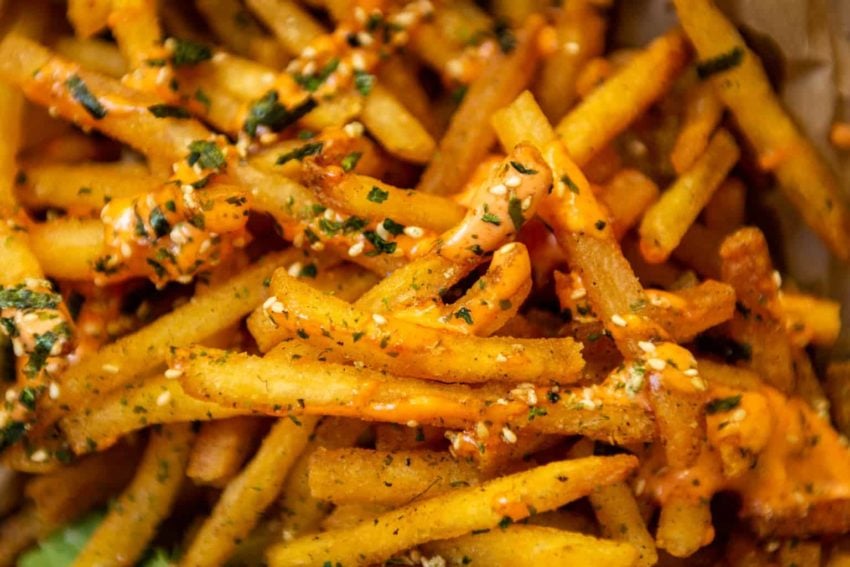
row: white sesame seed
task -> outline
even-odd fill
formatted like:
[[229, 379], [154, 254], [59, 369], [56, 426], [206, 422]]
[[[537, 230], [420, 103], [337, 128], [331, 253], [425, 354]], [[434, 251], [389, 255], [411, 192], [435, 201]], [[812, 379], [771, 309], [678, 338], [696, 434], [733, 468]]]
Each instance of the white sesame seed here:
[[521, 203], [521, 207], [522, 211], [527, 211], [530, 207], [532, 203], [532, 196], [528, 195]]
[[373, 39], [372, 35], [366, 32], [362, 31], [357, 33], [358, 42], [365, 47], [370, 45], [373, 43]]
[[128, 258], [133, 255], [132, 254], [132, 248], [129, 243], [125, 242], [122, 242], [120, 248], [121, 253], [123, 257]]
[[165, 377], [170, 380], [174, 380], [183, 376], [183, 371], [178, 368], [170, 368], [165, 371]]
[[105, 364], [101, 367], [103, 371], [111, 374], [116, 374], [120, 371], [120, 367], [117, 366], [113, 364]]
[[263, 310], [269, 310], [274, 303], [278, 301], [275, 295], [269, 297], [269, 298], [265, 300], [262, 306]]
[[746, 410], [742, 408], [737, 408], [732, 412], [731, 417], [732, 420], [738, 422], [742, 421], [746, 418], [747, 414]]
[[408, 226], [404, 228], [404, 234], [412, 238], [416, 238], [416, 239], [420, 238], [424, 235], [424, 231], [421, 227], [415, 226]]
[[212, 243], [210, 239], [205, 239], [201, 244], [199, 247], [199, 253], [201, 254], [205, 254], [211, 249], [212, 245]]
[[297, 277], [300, 273], [303, 267], [302, 262], [295, 262], [290, 265], [287, 271], [288, 274], [293, 277]]
[[359, 255], [363, 252], [365, 245], [365, 241], [358, 241], [349, 247], [348, 252], [349, 257], [355, 257]]
[[774, 270], [772, 274], [772, 279], [778, 289], [782, 286], [782, 279], [780, 274], [778, 271]]
[[475, 426], [476, 435], [481, 439], [485, 439], [489, 437], [489, 430], [484, 422], [478, 421]]
[[647, 360], [647, 364], [654, 370], [661, 371], [665, 369], [667, 364], [664, 360], [657, 358], [651, 358]]
[[572, 41], [567, 41], [563, 46], [565, 51], [569, 54], [573, 55], [578, 54], [581, 48], [578, 42]]
[[165, 390], [157, 397], [156, 402], [157, 406], [163, 406], [167, 404], [171, 401], [171, 391]]
[[48, 390], [48, 394], [50, 399], [55, 400], [59, 398], [60, 394], [60, 389], [59, 385], [55, 382], [50, 382]]
[[515, 242], [511, 242], [506, 244], [499, 248], [498, 252], [501, 254], [507, 254], [514, 250], [515, 247], [516, 249], [516, 244]]
[[280, 301], [275, 301], [277, 302], [273, 303], [270, 309], [273, 313], [275, 313], [279, 314], [284, 312], [285, 311], [284, 306]]
[[294, 533], [290, 530], [284, 529], [281, 533], [281, 537], [284, 542], [288, 542], [291, 541], [295, 538]]
[[313, 61], [309, 61], [303, 65], [302, 71], [304, 75], [309, 75], [313, 74], [316, 70], [316, 63]]
[[694, 388], [699, 391], [704, 391], [708, 388], [704, 380], [697, 376], [691, 377], [691, 383]]
[[517, 442], [517, 438], [515, 433], [511, 429], [506, 426], [504, 426], [501, 431], [501, 435], [503, 439], [506, 443], [513, 444]]
[[39, 449], [35, 451], [29, 456], [31, 461], [39, 463], [44, 462], [48, 459], [49, 455], [45, 449]]
[[376, 232], [383, 240], [388, 241], [393, 239], [393, 235], [389, 233], [384, 225], [384, 220], [376, 226]]
[[618, 314], [615, 314], [611, 316], [611, 320], [614, 325], [621, 327], [625, 327], [627, 326], [627, 322], [622, 316]]
[[586, 297], [586, 289], [584, 288], [575, 288], [571, 293], [570, 298], [573, 300], [577, 300]]
[[387, 323], [387, 321], [385, 317], [380, 314], [376, 313], [372, 313], [372, 318], [375, 324], [379, 325], [383, 325]]
[[363, 124], [357, 121], [353, 121], [346, 124], [343, 128], [344, 132], [351, 138], [358, 137], [362, 135], [364, 131], [364, 127]]
[[650, 353], [655, 352], [656, 348], [655, 344], [649, 341], [638, 341], [638, 347], [646, 353]]
[[320, 251], [324, 250], [325, 246], [323, 242], [319, 241], [313, 243], [310, 247], [312, 250], [316, 251]]
[[698, 369], [694, 368], [689, 368], [685, 370], [684, 369], [683, 374], [690, 377], [698, 376], [699, 374]]
[[310, 59], [314, 58], [317, 54], [317, 52], [315, 48], [311, 46], [307, 46], [303, 48], [301, 52], [301, 56], [305, 58]]
[[366, 65], [365, 59], [361, 53], [356, 52], [351, 55], [351, 62], [352, 66], [355, 70], [359, 70], [361, 71], [365, 69]]
[[493, 195], [501, 196], [507, 194], [507, 187], [503, 184], [499, 183], [489, 188], [488, 192]]
[[636, 496], [640, 496], [644, 491], [646, 483], [645, 479], [641, 478], [640, 478], [635, 482], [634, 489]]
[[506, 179], [504, 183], [507, 187], [511, 188], [515, 188], [521, 185], [521, 181], [520, 177], [515, 175], [511, 175]]
[[410, 421], [407, 421], [406, 425], [411, 428], [415, 428], [418, 427], [419, 423], [417, 421], [413, 420], [408, 420]]
[[500, 353], [498, 353], [495, 358], [497, 362], [503, 363], [508, 361], [508, 359], [504, 354]]
[[12, 403], [16, 401], [18, 396], [18, 395], [17, 391], [13, 389], [8, 389], [5, 394], [5, 398], [7, 402]]

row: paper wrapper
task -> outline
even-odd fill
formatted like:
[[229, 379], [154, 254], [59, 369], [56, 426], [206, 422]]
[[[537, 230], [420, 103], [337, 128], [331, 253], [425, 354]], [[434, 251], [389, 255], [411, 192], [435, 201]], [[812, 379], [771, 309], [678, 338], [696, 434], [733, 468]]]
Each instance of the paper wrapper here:
[[[770, 72], [772, 62], [779, 67], [779, 91], [785, 106], [835, 171], [845, 196], [850, 196], [850, 151], [838, 152], [828, 142], [831, 124], [837, 120], [850, 120], [850, 2], [840, 0], [717, 0], [717, 4], [742, 30], [754, 49], [762, 55]], [[757, 224], [779, 224], [782, 258], [777, 262], [801, 289], [832, 297], [846, 306], [850, 305], [850, 267], [833, 258], [815, 234], [804, 225], [800, 217], [777, 190], [755, 196], [770, 207], [775, 216], [751, 219]], [[678, 23], [672, 4], [664, 0], [626, 0], [618, 4], [614, 34], [615, 45], [639, 47]], [[850, 309], [842, 309], [843, 330], [832, 356], [850, 356]], [[766, 227], [766, 232], [775, 233], [777, 227]]]

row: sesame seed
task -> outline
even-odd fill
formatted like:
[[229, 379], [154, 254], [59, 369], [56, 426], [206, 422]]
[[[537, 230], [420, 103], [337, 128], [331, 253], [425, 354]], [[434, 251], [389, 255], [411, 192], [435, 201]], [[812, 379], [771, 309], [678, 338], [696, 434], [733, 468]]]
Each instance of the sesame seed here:
[[634, 488], [635, 494], [639, 496], [644, 492], [645, 487], [646, 483], [645, 479], [639, 478], [635, 483]]
[[384, 225], [384, 220], [376, 226], [376, 232], [384, 241], [389, 241], [393, 239], [393, 235], [389, 233]]
[[622, 316], [618, 314], [615, 314], [611, 316], [611, 320], [614, 325], [621, 327], [625, 327], [627, 326], [627, 322]]
[[123, 257], [128, 258], [133, 255], [132, 254], [132, 248], [129, 243], [125, 242], [122, 242], [120, 248], [121, 253]]
[[285, 543], [286, 542], [292, 541], [295, 537], [293, 532], [289, 530], [284, 529], [281, 534], [282, 539]]
[[707, 388], [705, 381], [701, 378], [697, 376], [691, 377], [691, 383], [694, 388], [699, 391], [705, 391]]
[[50, 382], [48, 390], [48, 394], [50, 399], [55, 400], [59, 398], [60, 394], [60, 389], [59, 385], [55, 382]]
[[205, 254], [211, 249], [212, 245], [212, 244], [211, 240], [207, 239], [205, 239], [201, 244], [199, 247], [199, 253], [201, 254]]
[[8, 389], [5, 394], [5, 398], [7, 402], [12, 403], [16, 401], [18, 396], [18, 395], [17, 391], [13, 389]]
[[510, 188], [515, 188], [521, 185], [521, 181], [520, 176], [512, 175], [506, 179], [504, 184]]
[[493, 195], [501, 196], [507, 194], [507, 187], [503, 184], [499, 183], [489, 188], [488, 192]]
[[410, 421], [407, 421], [406, 425], [411, 428], [415, 428], [419, 425], [417, 421], [413, 420], [408, 420]]
[[284, 312], [285, 311], [284, 306], [280, 301], [275, 301], [272, 305], [270, 310], [274, 313], [275, 313], [279, 314]]
[[573, 290], [570, 296], [571, 300], [577, 300], [586, 297], [587, 293], [585, 288], [578, 288]]
[[746, 418], [747, 414], [746, 410], [742, 408], [737, 408], [732, 412], [731, 417], [732, 420], [738, 422], [742, 421]]
[[183, 371], [179, 369], [174, 368], [170, 368], [165, 371], [164, 375], [166, 379], [177, 379], [183, 375]]
[[651, 358], [647, 360], [647, 364], [654, 370], [661, 371], [665, 369], [667, 364], [664, 360], [657, 358]]
[[297, 277], [300, 273], [303, 267], [302, 262], [295, 262], [290, 265], [287, 271], [288, 274], [293, 277]]
[[316, 251], [320, 251], [324, 250], [325, 246], [323, 242], [319, 241], [313, 243], [310, 247], [312, 250]]
[[563, 46], [564, 50], [569, 54], [574, 55], [580, 52], [580, 46], [577, 42], [573, 41], [568, 41]]
[[699, 375], [698, 369], [694, 368], [690, 368], [683, 371], [683, 374], [690, 377], [694, 377]]
[[521, 203], [521, 207], [522, 211], [527, 211], [530, 207], [532, 203], [532, 196], [528, 195], [525, 199], [523, 199]]
[[516, 242], [511, 242], [509, 243], [504, 245], [497, 251], [501, 254], [507, 254], [514, 250], [516, 246]]
[[363, 124], [357, 121], [353, 121], [346, 124], [343, 128], [344, 132], [350, 137], [358, 137], [362, 135], [364, 131], [364, 128]]
[[29, 456], [31, 461], [39, 463], [44, 462], [48, 459], [49, 455], [45, 449], [39, 449], [35, 451]]
[[365, 245], [365, 241], [358, 241], [349, 247], [348, 252], [349, 257], [355, 257], [359, 255], [363, 252]]
[[415, 226], [408, 226], [404, 228], [404, 234], [412, 238], [416, 238], [416, 239], [420, 238], [424, 235], [424, 231], [421, 227]]
[[117, 366], [113, 364], [105, 364], [101, 367], [103, 371], [111, 374], [116, 374], [120, 371], [120, 367]]
[[385, 317], [380, 314], [376, 313], [374, 313], [373, 315], [372, 313], [372, 318], [375, 324], [379, 325], [383, 325], [387, 323], [387, 321]]
[[772, 273], [772, 279], [778, 289], [782, 286], [782, 278], [779, 272], [775, 270]]
[[156, 402], [157, 406], [163, 406], [167, 404], [171, 401], [171, 391], [165, 390], [157, 397]]
[[638, 347], [646, 353], [650, 353], [655, 352], [656, 348], [655, 344], [649, 341], [638, 341]]
[[316, 57], [317, 53], [316, 49], [311, 46], [307, 46], [302, 49], [301, 54], [302, 57], [309, 59]]
[[489, 430], [484, 422], [478, 421], [480, 422], [476, 422], [475, 428], [476, 434], [480, 439], [485, 439], [489, 437]]
[[501, 435], [503, 439], [506, 443], [513, 444], [517, 442], [517, 437], [515, 433], [511, 429], [506, 426], [504, 426], [501, 431]]
[[500, 353], [498, 353], [495, 358], [497, 362], [503, 363], [508, 361], [508, 359], [504, 354]]
[[277, 300], [276, 296], [271, 296], [267, 299], [266, 299], [262, 306], [264, 310], [269, 310], [274, 303], [278, 301]]

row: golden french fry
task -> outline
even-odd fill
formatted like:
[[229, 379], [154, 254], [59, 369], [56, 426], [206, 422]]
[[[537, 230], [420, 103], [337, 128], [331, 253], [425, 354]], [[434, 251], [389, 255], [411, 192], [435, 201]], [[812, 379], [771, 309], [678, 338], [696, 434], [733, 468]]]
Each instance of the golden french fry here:
[[141, 462], [131, 483], [122, 494], [75, 560], [74, 565], [79, 567], [99, 565], [132, 565], [138, 560], [154, 535], [156, 527], [169, 513], [184, 479], [185, 467], [191, 446], [193, 435], [190, 424], [183, 423], [164, 426], [161, 430], [153, 430]]
[[489, 529], [523, 519], [531, 514], [531, 508], [540, 512], [550, 510], [587, 494], [595, 487], [622, 480], [637, 463], [633, 456], [593, 457], [571, 461], [561, 461], [490, 481], [478, 487], [461, 489], [395, 510], [345, 530], [335, 530], [272, 547], [267, 555], [271, 566], [311, 565], [328, 561], [354, 565], [363, 565], [383, 561], [396, 552], [424, 542], [455, 537], [480, 529]]
[[252, 450], [264, 424], [262, 419], [244, 416], [211, 421], [202, 425], [199, 431], [187, 465], [186, 475], [197, 483], [221, 487], [225, 486], [239, 471]]
[[712, 134], [722, 118], [724, 106], [710, 85], [702, 82], [697, 82], [688, 89], [685, 96], [682, 124], [670, 157], [671, 163], [679, 176], [689, 169], [692, 165], [707, 148]]
[[223, 564], [232, 553], [237, 542], [246, 537], [256, 524], [261, 514], [276, 498], [284, 482], [288, 471], [305, 447], [318, 419], [310, 416], [299, 419], [293, 418], [279, 420], [266, 436], [256, 454], [241, 473], [228, 484], [212, 512], [204, 523], [181, 559], [181, 564], [188, 566], [214, 566]]

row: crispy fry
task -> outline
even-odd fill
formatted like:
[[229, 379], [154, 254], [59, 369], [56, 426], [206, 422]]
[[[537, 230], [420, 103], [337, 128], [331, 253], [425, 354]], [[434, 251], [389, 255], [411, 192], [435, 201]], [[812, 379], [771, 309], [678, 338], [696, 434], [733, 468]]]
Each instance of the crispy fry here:
[[707, 228], [725, 233], [729, 233], [741, 227], [745, 221], [745, 210], [746, 188], [741, 181], [733, 177], [728, 177], [716, 190], [702, 212]]
[[271, 565], [307, 565], [329, 560], [346, 564], [368, 564], [384, 560], [394, 553], [422, 542], [459, 536], [474, 530], [494, 528], [507, 517], [507, 523], [528, 517], [532, 505], [537, 512], [555, 508], [590, 492], [594, 487], [622, 480], [636, 464], [635, 459], [626, 455], [606, 458], [594, 457], [572, 461], [556, 462], [524, 472], [494, 480], [475, 488], [462, 489], [401, 508], [376, 518], [374, 522], [364, 522], [348, 530], [337, 530], [273, 547], [269, 552], [268, 558]]
[[130, 485], [122, 494], [75, 560], [74, 565], [79, 567], [104, 564], [131, 565], [137, 561], [149, 543], [157, 526], [169, 512], [183, 482], [185, 468], [193, 437], [190, 424], [181, 423], [165, 426], [161, 430], [152, 432], [140, 465]]
[[254, 442], [258, 437], [263, 427], [263, 419], [243, 416], [212, 421], [201, 426], [187, 464], [186, 476], [193, 479], [196, 483], [222, 487], [237, 475], [243, 464], [255, 446]]
[[389, 90], [376, 85], [365, 99], [360, 117], [364, 125], [390, 154], [415, 163], [427, 163], [435, 151], [435, 142], [424, 127], [393, 95]]
[[599, 196], [601, 203], [610, 211], [613, 224], [612, 228], [617, 239], [621, 240], [625, 233], [629, 231], [658, 199], [659, 191], [657, 186], [652, 180], [636, 170], [630, 169], [624, 169], [616, 174], [605, 186]]
[[797, 346], [803, 346], [809, 343], [822, 346], [829, 346], [835, 342], [840, 331], [840, 304], [831, 300], [798, 293], [784, 292], [780, 294], [780, 300], [786, 320], [786, 327], [793, 343]]
[[679, 175], [687, 171], [707, 148], [712, 134], [722, 118], [724, 107], [717, 95], [709, 84], [701, 82], [697, 82], [689, 88], [685, 95], [685, 100], [681, 127], [674, 147], [670, 157], [672, 165]]
[[34, 225], [30, 230], [29, 241], [31, 249], [48, 276], [71, 280], [91, 280], [94, 275], [93, 267], [98, 258], [105, 253], [103, 224], [98, 220], [81, 220], [74, 218], [61, 218]]
[[287, 472], [304, 448], [317, 421], [316, 417], [306, 417], [299, 419], [283, 419], [277, 422], [263, 441], [257, 453], [241, 473], [227, 485], [211, 515], [205, 522], [182, 558], [180, 564], [188, 566], [221, 565], [232, 553], [236, 543], [246, 536], [252, 530], [263, 511], [276, 499], [286, 477]]
[[850, 257], [850, 241], [848, 213], [834, 176], [812, 145], [799, 131], [780, 103], [772, 88], [757, 56], [747, 47], [739, 33], [710, 0], [685, 1], [677, 0], [675, 4], [680, 21], [703, 62], [735, 52], [737, 63], [719, 72], [711, 74], [709, 79], [723, 103], [729, 108], [747, 139], [761, 157], [779, 151], [786, 155], [777, 165], [774, 171], [781, 188], [809, 225], [840, 259], [847, 261]]

